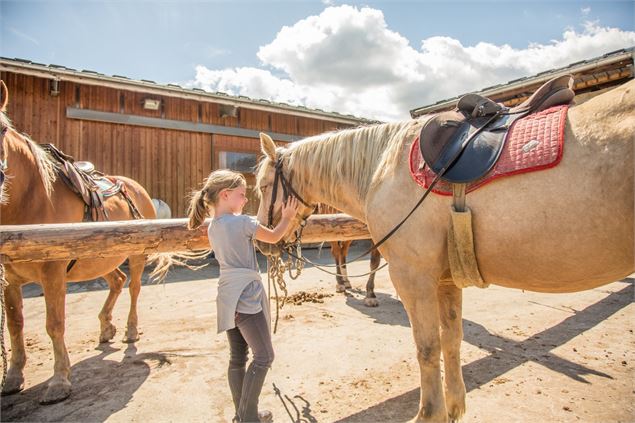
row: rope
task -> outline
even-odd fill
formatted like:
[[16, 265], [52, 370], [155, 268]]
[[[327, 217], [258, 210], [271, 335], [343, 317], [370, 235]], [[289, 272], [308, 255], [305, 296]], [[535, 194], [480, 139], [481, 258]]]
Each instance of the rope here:
[[4, 272], [4, 266], [0, 263], [0, 305], [1, 309], [0, 324], [0, 344], [2, 359], [2, 379], [0, 389], [3, 389], [5, 384], [8, 369], [7, 362], [7, 352], [5, 346], [4, 336], [4, 332], [6, 312], [4, 294], [4, 288], [8, 285], [5, 279]]
[[[307, 263], [313, 266], [319, 270], [325, 273], [336, 276], [345, 276], [337, 272], [332, 272], [324, 268], [333, 268], [338, 266], [336, 265], [330, 265], [318, 264], [304, 257], [300, 256], [301, 257], [295, 256], [292, 252], [288, 251], [286, 252], [297, 261], [295, 262]], [[345, 275], [349, 278], [355, 278], [368, 276], [373, 274], [386, 267], [388, 264], [387, 262], [382, 265], [376, 269], [363, 274], [355, 275]], [[360, 256], [355, 260], [358, 260], [365, 256]], [[351, 261], [346, 264], [349, 264], [353, 261]]]
[[[269, 290], [273, 285], [276, 303], [276, 312], [273, 333], [277, 333], [277, 327], [279, 319], [279, 311], [285, 304], [288, 294], [286, 283], [284, 280], [284, 274], [287, 269], [291, 267], [291, 263], [285, 264], [279, 255], [274, 257], [268, 257], [268, 278]], [[285, 294], [281, 301], [279, 300], [278, 287]], [[299, 277], [299, 271], [297, 275]]]

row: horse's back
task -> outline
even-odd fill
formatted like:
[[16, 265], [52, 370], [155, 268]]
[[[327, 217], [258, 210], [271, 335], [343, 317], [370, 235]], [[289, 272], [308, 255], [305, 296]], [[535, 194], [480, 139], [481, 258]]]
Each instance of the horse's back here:
[[569, 292], [588, 289], [623, 278], [635, 271], [633, 238], [634, 230], [634, 199], [633, 140], [622, 129], [619, 122], [599, 128], [593, 126], [599, 124], [591, 115], [595, 110], [592, 102], [570, 110], [566, 130], [562, 162], [554, 168], [501, 179], [468, 195], [467, 202], [473, 212], [476, 251], [480, 269], [486, 281], [505, 286], [547, 292]]
[[[123, 176], [118, 175], [108, 176], [110, 177], [122, 181], [125, 186], [126, 192], [131, 198], [134, 204], [145, 219], [154, 219], [158, 217], [150, 195], [142, 185], [133, 179]], [[121, 217], [119, 218], [111, 218], [111, 220], [129, 220], [134, 218], [129, 206], [126, 201], [122, 198], [121, 194], [119, 194], [109, 198], [106, 202], [107, 206], [109, 199], [115, 199], [117, 204], [113, 209], [114, 216]]]

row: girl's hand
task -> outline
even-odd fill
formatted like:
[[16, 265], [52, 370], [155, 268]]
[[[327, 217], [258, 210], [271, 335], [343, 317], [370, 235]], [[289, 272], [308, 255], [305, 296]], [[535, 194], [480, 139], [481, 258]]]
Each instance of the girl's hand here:
[[294, 197], [289, 197], [286, 202], [283, 203], [282, 209], [281, 214], [282, 212], [282, 218], [285, 219], [291, 219], [297, 214], [299, 203], [298, 205], [298, 200]]
[[286, 202], [284, 202], [281, 210], [282, 218], [274, 229], [270, 229], [260, 224], [255, 235], [257, 240], [269, 243], [274, 244], [280, 241], [284, 235], [285, 232], [291, 224], [291, 219], [298, 213], [298, 200], [294, 197], [289, 197]]

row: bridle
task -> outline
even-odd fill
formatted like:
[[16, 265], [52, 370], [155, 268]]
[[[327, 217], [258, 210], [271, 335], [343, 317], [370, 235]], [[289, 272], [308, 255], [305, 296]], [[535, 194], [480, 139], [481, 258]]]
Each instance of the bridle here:
[[[306, 216], [302, 216], [300, 220], [300, 226], [296, 233], [296, 239], [292, 242], [280, 241], [277, 246], [288, 255], [290, 260], [295, 259], [296, 273], [294, 276], [291, 272], [292, 262], [287, 263], [287, 268], [292, 279], [296, 279], [302, 270], [303, 264], [307, 263], [326, 273], [337, 276], [342, 276], [338, 272], [334, 272], [324, 269], [328, 267], [336, 267], [338, 266], [319, 265], [302, 256], [301, 247], [301, 239], [303, 230], [306, 225], [308, 219], [318, 208], [317, 204], [312, 205], [302, 198], [292, 186], [290, 181], [285, 176], [283, 170], [283, 158], [279, 157], [274, 165], [275, 169], [275, 173], [270, 204], [268, 214], [268, 227], [273, 228], [273, 213], [278, 191], [278, 185], [282, 186], [284, 201], [292, 195], [305, 206], [311, 210]], [[364, 277], [379, 271], [387, 265], [387, 263], [370, 272], [359, 275], [347, 275], [350, 277]], [[352, 261], [355, 261], [370, 253], [377, 246], [375, 246]]]
[[[8, 163], [7, 159], [2, 159], [0, 156], [0, 187], [2, 187], [4, 183], [6, 177], [5, 173], [8, 167]], [[3, 145], [4, 138], [8, 130], [8, 126], [3, 126], [0, 130], [0, 147], [2, 147], [2, 151], [4, 151], [4, 143]]]
[[[294, 196], [298, 201], [311, 210], [306, 216], [302, 216], [300, 220], [300, 226], [296, 233], [296, 237], [293, 242], [281, 241], [277, 244], [281, 251], [287, 252], [289, 259], [287, 263], [284, 263], [280, 255], [268, 256], [268, 269], [269, 291], [273, 286], [276, 302], [276, 314], [273, 332], [276, 333], [280, 307], [286, 302], [287, 294], [286, 284], [284, 280], [284, 274], [287, 269], [292, 280], [299, 277], [303, 267], [303, 263], [301, 249], [301, 237], [308, 218], [312, 214], [317, 210], [317, 205], [312, 205], [302, 198], [292, 186], [290, 180], [285, 177], [283, 170], [283, 158], [279, 157], [274, 165], [275, 173], [272, 189], [272, 194], [268, 212], [268, 217], [267, 224], [269, 228], [273, 228], [273, 222], [274, 208], [277, 197], [279, 184], [282, 188], [283, 194], [283, 201], [287, 201], [290, 196]], [[284, 295], [282, 305], [279, 304], [278, 287], [278, 285]], [[294, 263], [296, 271], [295, 276], [291, 270]], [[291, 262], [291, 256], [295, 257], [295, 263]], [[295, 248], [296, 254], [291, 251]]]
[[278, 187], [280, 185], [283, 191], [283, 201], [285, 201], [291, 196], [295, 197], [298, 201], [311, 210], [309, 214], [301, 217], [300, 224], [300, 228], [296, 238], [296, 243], [300, 239], [302, 231], [306, 225], [308, 217], [317, 210], [317, 204], [312, 205], [303, 199], [292, 186], [290, 181], [285, 176], [283, 170], [283, 158], [279, 157], [275, 164], [275, 174], [272, 189], [272, 194], [268, 212], [268, 227], [273, 228], [273, 220], [274, 208], [277, 197]]

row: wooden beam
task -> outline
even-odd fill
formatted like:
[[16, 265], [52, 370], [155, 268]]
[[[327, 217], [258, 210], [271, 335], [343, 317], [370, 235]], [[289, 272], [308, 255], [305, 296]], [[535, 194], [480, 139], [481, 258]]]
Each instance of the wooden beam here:
[[[207, 229], [209, 219], [198, 230], [191, 231], [187, 230], [187, 219], [166, 219], [162, 220], [145, 220], [87, 223], [32, 225], [12, 225], [0, 226], [0, 263], [5, 264], [36, 261], [47, 261], [124, 256], [135, 254], [150, 254], [160, 252], [175, 252], [208, 249]], [[369, 235], [366, 225], [344, 214], [311, 215], [303, 233], [302, 240], [306, 243], [311, 243], [327, 241], [368, 239]]]
[[[66, 107], [66, 118], [119, 124], [148, 127], [173, 130], [224, 135], [251, 138], [258, 140], [261, 131], [227, 126], [208, 124], [197, 122], [150, 117], [130, 114], [106, 112], [97, 110], [70, 107]], [[272, 138], [279, 141], [290, 142], [297, 141], [303, 138], [302, 136], [277, 133], [269, 133]]]

